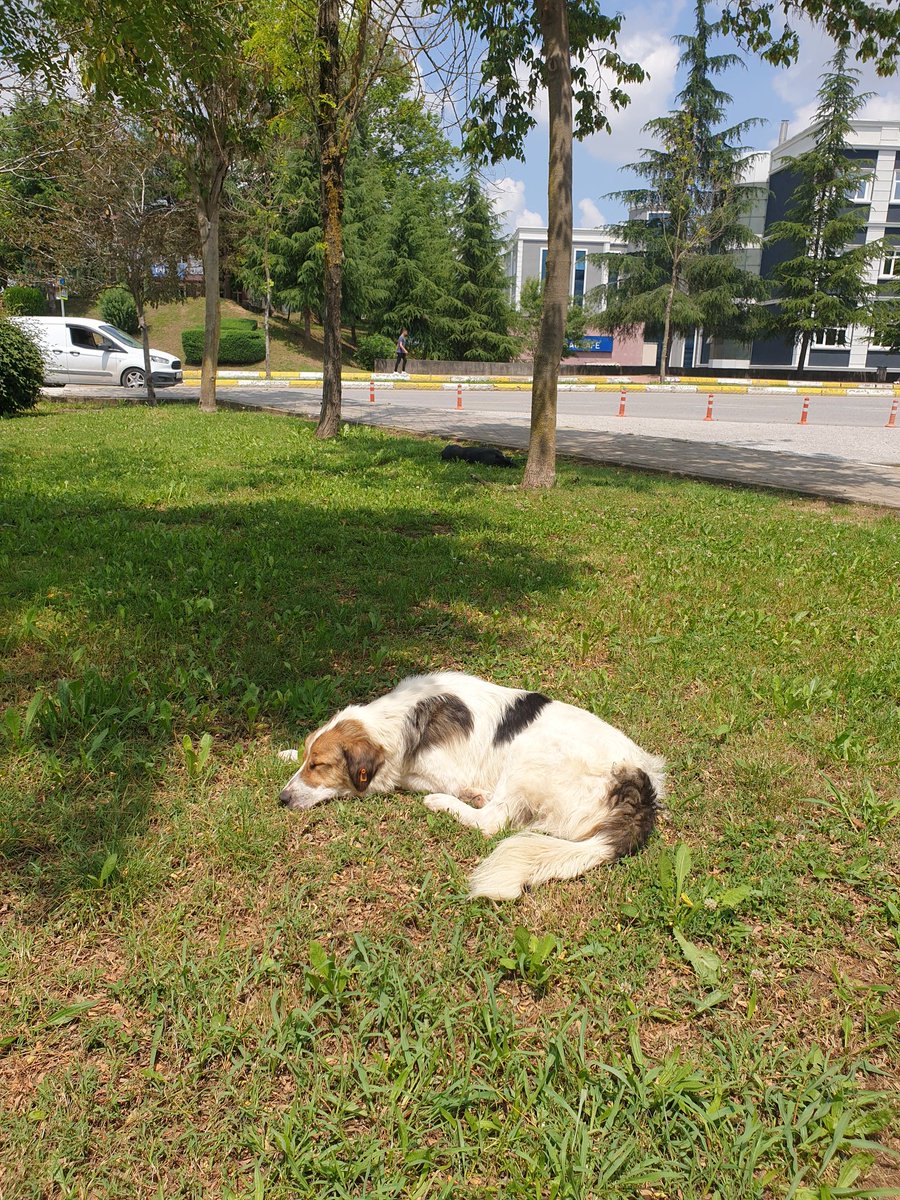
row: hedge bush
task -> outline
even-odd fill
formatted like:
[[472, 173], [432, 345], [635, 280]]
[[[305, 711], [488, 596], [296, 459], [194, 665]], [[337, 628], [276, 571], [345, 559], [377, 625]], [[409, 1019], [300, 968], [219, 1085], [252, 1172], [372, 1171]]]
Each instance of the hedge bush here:
[[220, 321], [220, 329], [231, 328], [241, 328], [255, 331], [258, 327], [258, 321], [252, 318], [236, 317], [222, 317]]
[[[257, 330], [244, 327], [222, 327], [220, 334], [219, 349], [217, 361], [219, 365], [245, 365], [257, 363], [265, 358], [265, 341], [263, 333]], [[186, 364], [199, 365], [202, 361], [204, 338], [204, 328], [186, 329], [182, 334], [183, 359]]]
[[39, 288], [27, 286], [11, 285], [2, 292], [2, 303], [4, 311], [8, 315], [39, 316], [45, 315], [47, 311], [47, 305], [45, 295]]
[[17, 325], [0, 318], [0, 416], [8, 416], [33, 407], [38, 399], [44, 382], [44, 369], [42, 356], [35, 342]]
[[139, 334], [139, 321], [135, 302], [132, 295], [126, 288], [115, 287], [104, 290], [98, 298], [98, 305], [101, 317], [105, 322], [133, 335]]
[[359, 364], [366, 369], [370, 370], [374, 369], [376, 359], [395, 359], [396, 341], [383, 335], [373, 334], [361, 339], [354, 356]]

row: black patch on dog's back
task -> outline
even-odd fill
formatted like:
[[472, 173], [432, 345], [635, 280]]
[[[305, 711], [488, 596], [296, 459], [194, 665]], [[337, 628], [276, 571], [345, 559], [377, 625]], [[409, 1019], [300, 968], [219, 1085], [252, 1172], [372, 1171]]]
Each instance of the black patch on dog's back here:
[[606, 800], [609, 810], [608, 814], [589, 836], [595, 836], [602, 833], [614, 845], [616, 859], [636, 853], [645, 846], [655, 827], [659, 804], [656, 791], [647, 773], [641, 769], [633, 767], [620, 767], [615, 773], [612, 786]]
[[493, 745], [499, 745], [513, 741], [516, 737], [532, 724], [542, 710], [550, 701], [549, 697], [537, 692], [529, 692], [516, 698], [506, 709], [494, 734]]
[[445, 461], [452, 461], [459, 460], [491, 466], [504, 467], [513, 467], [515, 463], [495, 448], [487, 447], [464, 447], [454, 444], [448, 444], [441, 453], [441, 459]]
[[404, 758], [410, 758], [422, 751], [461, 735], [470, 736], [474, 728], [474, 719], [471, 711], [462, 699], [450, 693], [423, 698], [415, 705], [406, 718], [403, 749]]

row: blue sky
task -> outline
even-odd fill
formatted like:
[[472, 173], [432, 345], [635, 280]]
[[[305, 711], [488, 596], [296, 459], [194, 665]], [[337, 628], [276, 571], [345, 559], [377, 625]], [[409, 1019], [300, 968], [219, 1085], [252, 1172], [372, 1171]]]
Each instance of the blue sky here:
[[[632, 101], [624, 111], [611, 114], [612, 132], [575, 144], [574, 167], [575, 225], [591, 227], [622, 216], [622, 206], [604, 194], [634, 184], [634, 177], [622, 169], [637, 158], [649, 139], [640, 130], [646, 121], [669, 110], [682, 83], [677, 69], [678, 49], [671, 40], [674, 34], [692, 31], [693, 3], [688, 0], [625, 0], [621, 5], [624, 19], [618, 47], [624, 58], [641, 63], [650, 76], [644, 84], [631, 88]], [[740, 52], [746, 67], [733, 69], [719, 77], [719, 85], [734, 98], [729, 124], [752, 117], [763, 117], [767, 123], [750, 132], [747, 143], [759, 150], [769, 150], [776, 144], [781, 120], [789, 120], [791, 136], [809, 123], [815, 111], [819, 76], [835, 49], [829, 39], [812, 25], [801, 26], [802, 48], [798, 64], [788, 69], [773, 68], [725, 38], [715, 39], [714, 52]], [[524, 162], [509, 161], [489, 169], [486, 173], [498, 212], [504, 212], [505, 227], [547, 223], [546, 180], [547, 146], [546, 106], [538, 106], [538, 126], [529, 137]], [[861, 90], [875, 93], [861, 116], [900, 121], [900, 75], [880, 80], [870, 65], [856, 64], [862, 73]]]

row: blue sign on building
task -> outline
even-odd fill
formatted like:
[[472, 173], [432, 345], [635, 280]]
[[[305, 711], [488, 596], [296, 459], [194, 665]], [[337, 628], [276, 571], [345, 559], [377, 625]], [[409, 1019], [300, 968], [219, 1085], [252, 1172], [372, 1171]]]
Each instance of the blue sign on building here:
[[577, 351], [593, 353], [612, 353], [614, 341], [613, 336], [607, 335], [585, 335], [578, 344], [569, 341], [568, 346], [569, 351]]

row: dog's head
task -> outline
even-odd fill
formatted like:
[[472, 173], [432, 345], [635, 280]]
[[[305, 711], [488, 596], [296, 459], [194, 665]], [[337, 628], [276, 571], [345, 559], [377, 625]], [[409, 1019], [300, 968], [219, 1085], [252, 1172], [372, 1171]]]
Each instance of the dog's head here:
[[360, 721], [353, 719], [344, 719], [313, 734], [307, 741], [302, 765], [280, 793], [278, 802], [294, 810], [305, 809], [335, 797], [360, 796], [368, 791], [385, 760], [385, 750], [374, 741]]

